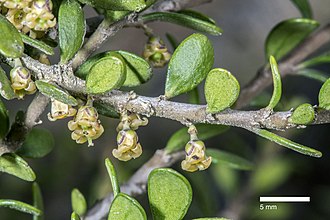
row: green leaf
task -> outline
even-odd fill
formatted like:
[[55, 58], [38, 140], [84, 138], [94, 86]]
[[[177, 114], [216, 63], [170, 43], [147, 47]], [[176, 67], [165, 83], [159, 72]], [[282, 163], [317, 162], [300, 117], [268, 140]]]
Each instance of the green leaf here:
[[81, 192], [76, 188], [74, 188], [71, 193], [71, 203], [73, 212], [74, 212], [80, 216], [82, 216], [86, 213], [87, 209], [87, 203], [85, 198]]
[[93, 107], [95, 107], [96, 108], [98, 113], [107, 117], [115, 118], [119, 118], [120, 116], [119, 114], [115, 109], [108, 105], [97, 101], [93, 102]]
[[302, 104], [296, 108], [289, 119], [289, 122], [292, 123], [300, 125], [305, 125], [309, 124], [314, 120], [315, 116], [314, 108], [313, 108], [311, 104], [305, 103], [306, 104]]
[[285, 138], [268, 131], [263, 129], [254, 129], [252, 131], [260, 136], [276, 143], [280, 145], [300, 153], [303, 154], [314, 157], [321, 157], [322, 155], [323, 154], [319, 151], [305, 146], [294, 142]]
[[120, 189], [118, 180], [116, 171], [114, 167], [114, 166], [109, 158], [108, 157], [105, 161], [105, 163], [109, 177], [110, 177], [112, 187], [114, 196], [115, 197], [120, 193]]
[[121, 193], [119, 193], [115, 198], [111, 205], [109, 214], [108, 216], [108, 220], [146, 220], [147, 218], [146, 214], [144, 210], [140, 204], [133, 198], [125, 194]]
[[76, 213], [74, 211], [71, 215], [71, 220], [80, 220], [80, 216]]
[[98, 94], [107, 92], [118, 88], [122, 86], [125, 81], [126, 77], [126, 67], [125, 62], [121, 56], [114, 54], [110, 56], [107, 56], [99, 60], [92, 66], [88, 75], [86, 79], [86, 87], [88, 93]]
[[20, 35], [24, 43], [31, 46], [48, 55], [54, 55], [54, 51], [52, 47], [41, 41], [31, 38], [28, 36], [24, 34], [20, 33]]
[[188, 93], [188, 102], [192, 104], [200, 104], [200, 99], [198, 87], [195, 88], [189, 92]]
[[300, 69], [309, 67], [319, 65], [319, 64], [330, 63], [330, 52], [328, 52], [326, 53], [321, 55], [310, 59], [298, 65], [298, 69], [299, 67]]
[[41, 158], [45, 156], [50, 153], [53, 149], [55, 145], [54, 137], [53, 136], [51, 132], [45, 129], [39, 128], [33, 128], [27, 135], [27, 136], [22, 146], [16, 153], [23, 157], [32, 158]]
[[271, 55], [269, 60], [272, 74], [273, 80], [273, 91], [271, 99], [267, 107], [266, 108], [270, 110], [274, 109], [280, 100], [282, 93], [282, 88], [281, 77], [279, 72], [277, 63], [274, 57], [272, 56]]
[[16, 98], [16, 94], [15, 94], [13, 89], [12, 89], [10, 80], [7, 77], [6, 73], [2, 68], [0, 65], [0, 93], [2, 97], [8, 100], [10, 100]]
[[146, 3], [145, 0], [110, 0], [112, 1], [106, 0], [96, 0], [98, 1], [92, 0], [79, 0], [81, 3], [90, 5], [90, 6], [98, 8], [107, 9], [118, 11], [140, 11], [146, 7]]
[[130, 13], [129, 11], [117, 11], [111, 10], [107, 10], [106, 9], [105, 14], [106, 19], [110, 20], [111, 22], [115, 22], [120, 20]]
[[188, 9], [184, 9], [186, 10], [182, 10], [178, 12], [178, 13], [190, 16], [190, 17], [194, 17], [194, 18], [208, 22], [215, 25], [217, 23], [214, 20], [206, 15], [203, 14], [197, 11], [192, 10]]
[[22, 56], [24, 51], [24, 45], [21, 37], [18, 31], [4, 16], [0, 14], [0, 43], [0, 53], [4, 55], [5, 57], [14, 58], [18, 58]]
[[[42, 194], [39, 185], [35, 181], [32, 185], [33, 199], [33, 203], [34, 207], [38, 209], [43, 212], [44, 208]], [[35, 215], [33, 216], [33, 220], [43, 220], [44, 218], [44, 216], [42, 215], [39, 216]]]
[[291, 0], [291, 1], [298, 9], [304, 18], [312, 18], [313, 16], [312, 10], [310, 4], [308, 0]]
[[148, 178], [148, 194], [152, 215], [154, 220], [172, 220], [183, 219], [183, 218], [187, 212], [192, 200], [192, 189], [188, 180], [184, 176], [172, 169], [168, 168], [159, 168], [153, 170], [150, 174]]
[[126, 79], [123, 85], [123, 86], [132, 87], [137, 86], [146, 82], [152, 77], [152, 69], [149, 64], [146, 60], [134, 54], [124, 51], [117, 51], [122, 57], [124, 60], [126, 64], [127, 69], [126, 67], [127, 72]]
[[328, 78], [328, 75], [325, 73], [321, 71], [312, 69], [301, 69], [296, 72], [297, 75], [300, 75], [308, 78], [317, 80], [324, 83]]
[[20, 201], [14, 200], [4, 199], [0, 199], [0, 207], [6, 207], [17, 210], [21, 212], [22, 212], [38, 216], [42, 214], [42, 212], [38, 209], [26, 203]]
[[170, 12], [156, 12], [154, 13], [146, 14], [142, 16], [142, 21], [144, 22], [159, 21], [163, 21], [172, 23], [187, 27], [193, 29], [213, 35], [220, 35], [222, 32], [221, 28], [217, 26], [213, 23], [211, 23], [208, 21], [202, 20], [199, 18], [193, 17], [185, 14]]
[[222, 111], [227, 108], [233, 105], [237, 99], [239, 95], [240, 90], [240, 86], [236, 78], [228, 71], [224, 69], [217, 68], [210, 71], [207, 76], [205, 84], [205, 96], [207, 104], [207, 112], [212, 113], [216, 113]]
[[73, 97], [66, 91], [55, 85], [45, 82], [46, 81], [37, 80], [35, 83], [39, 91], [43, 94], [47, 96], [63, 103], [67, 104], [71, 106], [75, 106], [79, 104], [78, 103], [77, 100]]
[[[169, 153], [183, 149], [186, 144], [190, 139], [188, 132], [187, 134], [187, 129], [188, 128], [184, 127], [177, 131], [173, 134], [172, 135], [168, 141], [165, 148], [167, 153]], [[211, 138], [220, 134], [228, 130], [229, 128], [228, 126], [220, 125], [202, 124], [198, 124], [194, 126], [196, 126], [198, 133], [198, 138], [201, 140], [205, 140]]]
[[314, 20], [302, 18], [295, 18], [293, 19], [285, 20], [274, 27], [267, 37], [265, 45], [266, 55], [268, 57], [272, 55], [278, 60], [280, 59], [294, 48], [300, 43], [312, 32], [319, 26], [318, 22]]
[[227, 166], [235, 169], [246, 170], [250, 170], [254, 169], [254, 164], [251, 162], [241, 157], [231, 153], [224, 151], [216, 149], [212, 149], [208, 148], [206, 151], [206, 153], [207, 155], [212, 157], [212, 162]]
[[0, 141], [5, 137], [8, 132], [10, 127], [10, 123], [9, 118], [8, 111], [5, 106], [1, 99], [0, 100], [0, 132]]
[[33, 171], [29, 166], [26, 161], [25, 161], [20, 157], [15, 154], [11, 153], [9, 154], [5, 154], [1, 156], [0, 157], [0, 172], [4, 172], [10, 174], [27, 181], [34, 181], [36, 177], [34, 172]]
[[319, 92], [318, 100], [319, 102], [319, 107], [323, 108], [327, 110], [330, 110], [330, 77], [322, 86]]
[[205, 35], [199, 34], [192, 34], [181, 43], [174, 52], [172, 57], [169, 63], [165, 88], [165, 95], [168, 99], [173, 97], [192, 90], [203, 80], [204, 80], [210, 69], [212, 68], [214, 60], [214, 53], [213, 48], [211, 43]]
[[229, 220], [231, 219], [223, 218], [213, 217], [215, 218], [202, 218], [192, 219], [195, 220]]
[[86, 30], [86, 27], [83, 10], [80, 5], [76, 0], [64, 0], [61, 4], [59, 11], [58, 22], [59, 38], [59, 42], [61, 54], [61, 62], [64, 63], [68, 62], [76, 53], [79, 50], [83, 43]]

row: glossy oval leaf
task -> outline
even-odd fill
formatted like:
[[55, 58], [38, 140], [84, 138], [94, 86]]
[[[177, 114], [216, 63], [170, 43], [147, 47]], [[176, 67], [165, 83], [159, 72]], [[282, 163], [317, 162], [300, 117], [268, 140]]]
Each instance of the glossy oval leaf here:
[[85, 198], [81, 192], [76, 188], [72, 190], [71, 195], [71, 200], [72, 210], [80, 216], [82, 216], [86, 213], [87, 209], [87, 203]]
[[80, 220], [80, 216], [76, 213], [74, 211], [71, 215], [71, 220]]
[[68, 62], [76, 53], [79, 50], [83, 43], [86, 30], [86, 26], [84, 17], [84, 13], [79, 3], [75, 0], [64, 0], [61, 4], [59, 9], [58, 22], [59, 37], [59, 41], [61, 56], [61, 62], [64, 63]]
[[262, 129], [254, 129], [252, 131], [260, 136], [276, 143], [280, 145], [300, 153], [303, 154], [314, 157], [321, 157], [322, 155], [323, 154], [319, 151], [294, 142], [278, 135], [266, 130]]
[[52, 47], [45, 43], [39, 40], [34, 39], [24, 34], [20, 33], [20, 35], [24, 43], [31, 46], [48, 55], [54, 55], [54, 51]]
[[71, 106], [75, 106], [79, 104], [78, 103], [77, 100], [68, 93], [68, 92], [57, 86], [46, 82], [45, 81], [37, 80], [35, 83], [39, 91], [43, 94], [47, 96], [63, 103], [67, 104]]
[[107, 56], [99, 60], [92, 66], [88, 75], [86, 79], [86, 87], [88, 93], [97, 94], [104, 93], [118, 88], [122, 86], [126, 78], [126, 66], [124, 61], [121, 56], [115, 55]]
[[214, 59], [214, 53], [213, 48], [211, 43], [205, 35], [199, 34], [192, 34], [181, 43], [174, 52], [172, 57], [169, 63], [168, 68], [165, 89], [165, 95], [168, 99], [186, 92], [190, 91], [196, 87], [204, 80], [213, 65]]
[[329, 78], [328, 74], [327, 74], [324, 72], [318, 70], [312, 69], [308, 69], [309, 68], [305, 69], [299, 70], [295, 73], [298, 75], [302, 76], [319, 81], [323, 83]]
[[17, 150], [16, 153], [23, 157], [32, 158], [41, 158], [45, 156], [50, 153], [53, 149], [55, 145], [55, 141], [53, 136], [51, 132], [45, 129], [39, 128], [33, 128], [27, 135], [22, 147]]
[[224, 69], [217, 68], [212, 70], [211, 70], [207, 76], [205, 84], [205, 96], [207, 104], [207, 112], [212, 113], [216, 113], [222, 111], [227, 108], [233, 105], [237, 99], [239, 95], [240, 90], [240, 86], [236, 78], [228, 71]]
[[148, 178], [148, 196], [151, 210], [152, 214], [154, 220], [167, 220], [182, 219], [186, 214], [189, 207], [191, 203], [192, 197], [192, 189], [190, 184], [188, 180], [182, 175], [176, 171], [172, 169], [168, 168], [159, 168], [153, 170], [150, 174]]
[[1, 14], [0, 15], [0, 44], [0, 53], [4, 55], [5, 57], [14, 58], [18, 58], [22, 56], [24, 51], [24, 45], [21, 37], [17, 29]]
[[123, 85], [124, 86], [128, 87], [132, 87], [137, 86], [146, 82], [152, 77], [152, 69], [149, 64], [146, 60], [134, 54], [124, 51], [117, 51], [122, 57], [124, 60], [126, 64], [126, 68], [127, 72], [126, 79]]
[[110, 178], [111, 183], [114, 196], [115, 197], [120, 193], [120, 189], [118, 180], [116, 171], [114, 167], [114, 166], [109, 158], [108, 157], [105, 161], [105, 163], [107, 170], [108, 174]]
[[21, 212], [22, 212], [38, 216], [42, 214], [42, 211], [26, 203], [20, 201], [14, 200], [4, 199], [0, 199], [0, 207], [6, 207], [17, 210]]
[[319, 102], [319, 107], [323, 108], [327, 110], [330, 110], [330, 77], [322, 86], [319, 92], [318, 100]]
[[34, 172], [33, 171], [29, 166], [26, 161], [25, 162], [22, 158], [15, 154], [11, 153], [12, 154], [5, 154], [1, 156], [0, 157], [0, 172], [4, 172], [10, 174], [27, 181], [34, 181], [36, 177]]
[[266, 108], [270, 110], [274, 109], [279, 102], [282, 94], [282, 88], [281, 77], [279, 72], [277, 63], [274, 57], [272, 56], [271, 55], [269, 60], [272, 74], [273, 82], [273, 91], [271, 99], [267, 107]]
[[206, 152], [207, 155], [212, 157], [212, 162], [218, 164], [230, 167], [235, 169], [244, 170], [251, 170], [254, 168], [254, 164], [251, 162], [241, 157], [231, 153], [224, 151], [221, 150], [208, 148], [206, 151], [207, 153]]
[[215, 25], [215, 24], [196, 17], [193, 17], [189, 15], [181, 13], [167, 12], [156, 12], [154, 13], [146, 14], [142, 16], [142, 21], [146, 22], [157, 21], [161, 21], [173, 23], [203, 32], [214, 35], [220, 35], [222, 32], [221, 28]]
[[133, 198], [125, 194], [121, 193], [119, 193], [115, 198], [112, 203], [110, 209], [110, 211], [108, 216], [108, 220], [146, 220], [147, 218], [146, 214], [144, 210], [140, 204]]
[[0, 65], [0, 93], [2, 97], [8, 100], [10, 100], [16, 98], [16, 94], [15, 94], [13, 89], [12, 89], [10, 80], [7, 77], [6, 73], [2, 68]]
[[312, 18], [313, 16], [312, 10], [310, 5], [309, 0], [291, 0], [291, 1], [297, 8], [300, 12], [304, 18]]
[[1, 99], [0, 100], [0, 132], [0, 141], [5, 137], [8, 132], [10, 127], [10, 123], [9, 118], [8, 111], [5, 106]]
[[82, 3], [87, 4], [94, 7], [98, 8], [114, 10], [123, 11], [140, 11], [146, 7], [146, 1], [144, 0], [98, 0], [97, 1], [93, 0], [78, 0]]
[[305, 125], [309, 124], [314, 121], [315, 116], [315, 112], [313, 106], [310, 104], [306, 103], [297, 107], [294, 111], [289, 119], [289, 122], [292, 123], [300, 125]]
[[[167, 153], [169, 153], [183, 149], [186, 144], [190, 139], [188, 132], [187, 133], [188, 128], [184, 127], [177, 131], [173, 134], [172, 135], [168, 141], [165, 148]], [[198, 124], [196, 125], [195, 125], [198, 132], [198, 138], [201, 140], [205, 140], [211, 138], [220, 134], [228, 130], [229, 128], [228, 126], [220, 125], [202, 124]]]
[[278, 60], [280, 59], [294, 48], [300, 43], [312, 32], [319, 26], [318, 22], [314, 20], [303, 18], [295, 18], [293, 19], [285, 20], [274, 27], [271, 31], [267, 37], [265, 45], [266, 55], [268, 57], [272, 55]]
[[[32, 184], [33, 202], [33, 206], [43, 212], [44, 208], [43, 199], [41, 191], [39, 186], [37, 182], [35, 182]], [[44, 215], [38, 215], [40, 216], [34, 215], [33, 218], [33, 220], [44, 220]]]

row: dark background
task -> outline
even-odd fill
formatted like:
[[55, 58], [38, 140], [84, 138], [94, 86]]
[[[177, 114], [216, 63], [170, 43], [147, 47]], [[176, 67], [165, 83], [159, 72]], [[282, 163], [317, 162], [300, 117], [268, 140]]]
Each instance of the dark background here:
[[[206, 141], [206, 147], [215, 147], [236, 153], [254, 162], [257, 166], [254, 171], [238, 171], [214, 164], [205, 172], [188, 173], [181, 170], [178, 163], [174, 167], [191, 181], [194, 192], [193, 204], [189, 211], [187, 218], [213, 216], [226, 217], [238, 215], [243, 219], [330, 219], [330, 210], [328, 206], [330, 199], [329, 156], [329, 140], [330, 125], [320, 125], [298, 130], [294, 129], [282, 134], [302, 144], [321, 150], [324, 157], [317, 159], [308, 157], [283, 148], [244, 130], [233, 128], [221, 135]], [[123, 182], [151, 156], [156, 149], [163, 148], [171, 134], [181, 127], [180, 123], [158, 118], [150, 118], [148, 126], [139, 129], [138, 133], [144, 150], [143, 156], [136, 160], [124, 163], [113, 158], [111, 152], [115, 145], [117, 120], [100, 117], [106, 132], [95, 143], [94, 147], [89, 148], [85, 145], [77, 145], [71, 139], [67, 124], [68, 120], [49, 122], [45, 113], [42, 118], [43, 122], [42, 127], [51, 130], [55, 138], [56, 146], [52, 153], [41, 159], [28, 161], [37, 175], [37, 180], [43, 192], [45, 203], [45, 215], [47, 220], [69, 219], [71, 211], [70, 200], [71, 190], [76, 186], [86, 196], [89, 206], [112, 190], [104, 165], [104, 160], [107, 156], [114, 162], [119, 174], [119, 178]], [[227, 69], [236, 76], [242, 87], [254, 76], [256, 72], [265, 62], [264, 41], [271, 28], [281, 21], [286, 19], [301, 16], [296, 8], [288, 1], [275, 1], [239, 0], [233, 1], [217, 0], [210, 4], [196, 8], [214, 19], [225, 32], [219, 37], [209, 36], [215, 48], [215, 66]], [[317, 104], [317, 95], [322, 83], [297, 76], [290, 76], [283, 80], [283, 94], [280, 110], [287, 110], [304, 102]], [[100, 51], [120, 49], [141, 54], [147, 38], [140, 29], [126, 28], [110, 39]], [[0, 198], [18, 199], [32, 204], [31, 184], [6, 174], [0, 174]], [[259, 197], [263, 195], [286, 196], [311, 196], [311, 203], [277, 204], [277, 210], [259, 211]], [[163, 94], [166, 74], [166, 68], [155, 70], [152, 80], [148, 83], [135, 89], [138, 94], [156, 96]], [[165, 39], [165, 33], [170, 32], [180, 41], [194, 32], [174, 24], [154, 23], [150, 25], [156, 33]], [[315, 19], [324, 25], [330, 21], [330, 2], [326, 0], [311, 0]], [[0, 211], [0, 220], [18, 219], [25, 220], [33, 217], [3, 207]], [[13, 118], [17, 110], [26, 109], [32, 98], [27, 96], [24, 101], [15, 101], [5, 102]], [[147, 210], [148, 208], [146, 196], [137, 198]], [[97, 14], [91, 10], [86, 8], [87, 18]], [[329, 73], [330, 67], [325, 65], [318, 68]], [[186, 96], [179, 96], [176, 101], [186, 102]], [[53, 63], [58, 62], [58, 56], [52, 58]], [[271, 88], [265, 94], [270, 94]], [[329, 50], [329, 45], [324, 50]]]

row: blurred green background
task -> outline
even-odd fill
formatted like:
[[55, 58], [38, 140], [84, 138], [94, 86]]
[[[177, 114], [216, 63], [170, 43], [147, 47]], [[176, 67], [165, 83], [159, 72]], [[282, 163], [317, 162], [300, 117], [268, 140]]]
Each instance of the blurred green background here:
[[[329, 135], [330, 125], [320, 125], [298, 130], [294, 129], [281, 134], [303, 144], [317, 149], [323, 152], [323, 158], [317, 159], [308, 157], [283, 148], [244, 130], [233, 128], [217, 137], [206, 141], [206, 146], [220, 148], [237, 154], [256, 163], [256, 169], [252, 171], [238, 171], [219, 165], [213, 165], [207, 171], [190, 174], [181, 170], [178, 162], [174, 167], [189, 179], [194, 191], [194, 199], [186, 219], [198, 217], [215, 216], [231, 217], [235, 219], [330, 219], [330, 210], [328, 206], [330, 200]], [[179, 123], [157, 118], [149, 118], [149, 125], [138, 130], [139, 137], [144, 151], [143, 157], [127, 162], [119, 162], [110, 154], [115, 145], [117, 120], [100, 117], [106, 132], [95, 143], [94, 147], [89, 148], [85, 145], [77, 145], [71, 139], [67, 124], [68, 120], [49, 122], [44, 113], [41, 127], [49, 129], [54, 135], [56, 146], [52, 153], [42, 159], [28, 161], [36, 173], [38, 182], [44, 195], [46, 220], [69, 219], [71, 211], [70, 195], [73, 188], [77, 187], [86, 196], [90, 207], [98, 199], [103, 197], [112, 190], [104, 165], [104, 160], [107, 156], [115, 163], [121, 183], [126, 180], [158, 149], [164, 147], [171, 134], [183, 126]], [[225, 68], [232, 72], [243, 87], [266, 61], [264, 54], [264, 41], [271, 28], [281, 21], [290, 18], [301, 16], [290, 1], [224, 0], [217, 0], [209, 4], [195, 8], [213, 18], [225, 32], [219, 37], [210, 36], [215, 49], [215, 67]], [[288, 110], [304, 102], [317, 104], [317, 95], [322, 83], [297, 76], [291, 76], [283, 79], [283, 95], [279, 110]], [[140, 29], [126, 28], [112, 38], [99, 51], [120, 49], [141, 54], [147, 38]], [[6, 174], [0, 174], [0, 198], [21, 200], [32, 204], [31, 184]], [[287, 203], [277, 204], [277, 210], [259, 210], [259, 196], [311, 196], [311, 203]], [[152, 80], [148, 83], [135, 89], [138, 94], [156, 96], [163, 94], [166, 68], [155, 70]], [[180, 41], [194, 32], [176, 25], [161, 23], [154, 23], [149, 25], [165, 40], [165, 33], [171, 33]], [[314, 12], [314, 18], [324, 25], [330, 21], [330, 0], [312, 0], [311, 4]], [[3, 207], [0, 211], [0, 220], [21, 219], [19, 220], [32, 219], [31, 215], [23, 214]], [[24, 101], [11, 101], [5, 103], [11, 114], [11, 120], [19, 109], [25, 109], [31, 101], [31, 97], [26, 97]], [[272, 92], [270, 87], [256, 103], [262, 106], [250, 106], [255, 109], [263, 107], [262, 102]], [[146, 195], [137, 198], [147, 210], [148, 208]], [[87, 7], [86, 12], [90, 18], [97, 14]], [[188, 101], [184, 95], [173, 100], [184, 102]], [[320, 68], [330, 74], [330, 66], [320, 66]], [[53, 64], [59, 60], [57, 56], [52, 59]], [[329, 45], [322, 51], [329, 51]], [[203, 91], [202, 84], [199, 89]]]

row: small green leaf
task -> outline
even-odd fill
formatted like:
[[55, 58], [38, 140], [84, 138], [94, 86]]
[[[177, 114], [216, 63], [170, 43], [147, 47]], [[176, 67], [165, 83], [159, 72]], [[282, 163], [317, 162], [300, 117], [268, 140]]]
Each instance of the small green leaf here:
[[71, 220], [80, 220], [80, 216], [76, 213], [74, 211], [71, 215]]
[[214, 20], [206, 15], [203, 14], [197, 11], [192, 10], [188, 9], [184, 10], [182, 10], [178, 12], [178, 13], [190, 16], [190, 17], [194, 17], [194, 18], [208, 22], [215, 25], [217, 23]]
[[84, 13], [79, 3], [75, 0], [64, 0], [61, 4], [59, 11], [58, 22], [59, 38], [59, 42], [61, 53], [61, 62], [64, 63], [68, 62], [76, 53], [79, 50], [83, 43], [86, 30], [86, 26], [84, 17]]
[[[172, 135], [168, 141], [165, 148], [167, 153], [170, 153], [178, 150], [183, 149], [186, 144], [190, 139], [188, 132], [187, 134], [187, 129], [188, 128], [184, 127], [177, 131], [173, 134]], [[227, 126], [221, 125], [201, 124], [197, 124], [196, 127], [198, 132], [198, 136], [200, 140], [205, 140], [211, 138], [220, 134], [228, 130], [230, 128]]]
[[0, 100], [0, 132], [0, 140], [4, 138], [8, 132], [10, 127], [10, 123], [9, 118], [8, 111], [5, 106], [1, 99]]
[[305, 125], [309, 124], [314, 120], [315, 116], [314, 108], [310, 104], [306, 103], [297, 107], [294, 111], [289, 119], [289, 122], [292, 123], [300, 125]]
[[120, 20], [130, 13], [129, 11], [117, 11], [111, 10], [106, 10], [105, 13], [106, 20], [107, 19], [112, 22], [116, 22], [116, 21]]
[[78, 103], [77, 100], [73, 97], [66, 91], [55, 85], [45, 82], [46, 81], [37, 80], [35, 83], [39, 91], [43, 94], [47, 96], [63, 103], [67, 104], [71, 106], [75, 106], [79, 104]]
[[319, 102], [319, 107], [323, 108], [327, 110], [330, 110], [330, 77], [322, 86], [319, 92], [318, 100]]
[[222, 33], [222, 29], [214, 24], [204, 20], [204, 19], [197, 18], [192, 16], [180, 13], [168, 12], [156, 12], [154, 13], [146, 14], [142, 16], [142, 21], [144, 22], [159, 21], [163, 21], [172, 23], [187, 27], [203, 32], [214, 35], [219, 35]]
[[0, 44], [0, 53], [4, 55], [5, 57], [14, 58], [18, 58], [22, 56], [24, 51], [24, 45], [21, 37], [17, 29], [1, 14], [0, 15]]
[[126, 77], [126, 67], [125, 62], [121, 56], [113, 54], [113, 55], [105, 57], [99, 60], [92, 66], [88, 75], [87, 74], [86, 82], [87, 92], [95, 94], [104, 93], [118, 88], [122, 86], [125, 81]]
[[214, 59], [214, 53], [213, 48], [211, 43], [205, 35], [199, 34], [192, 34], [181, 43], [174, 52], [172, 57], [169, 63], [165, 88], [165, 95], [168, 99], [173, 97], [192, 90], [203, 80], [204, 80], [213, 65]]
[[152, 77], [152, 69], [149, 64], [146, 60], [134, 54], [124, 51], [117, 51], [122, 57], [125, 60], [127, 72], [126, 79], [123, 85], [123, 86], [132, 87], [137, 86], [146, 82]]
[[277, 63], [274, 57], [272, 56], [271, 55], [269, 60], [272, 74], [273, 80], [273, 91], [271, 99], [267, 107], [266, 108], [270, 110], [274, 109], [280, 100], [282, 93], [282, 88], [281, 77], [279, 72]]
[[240, 90], [240, 86], [236, 78], [228, 71], [224, 69], [217, 68], [212, 70], [211, 70], [207, 76], [205, 84], [205, 96], [207, 104], [207, 112], [212, 113], [216, 113], [222, 111], [227, 108], [233, 105], [237, 99], [239, 95]]
[[12, 89], [10, 80], [7, 77], [6, 73], [2, 68], [0, 65], [0, 93], [2, 97], [8, 100], [10, 100], [16, 98], [16, 94], [15, 94], [13, 89]]
[[34, 172], [33, 171], [29, 166], [26, 161], [25, 162], [22, 158], [15, 154], [11, 153], [12, 154], [5, 154], [1, 156], [0, 157], [0, 172], [4, 172], [10, 174], [27, 181], [34, 181], [36, 177]]
[[21, 156], [23, 157], [32, 158], [41, 158], [45, 156], [50, 153], [53, 149], [55, 145], [54, 137], [53, 136], [51, 132], [45, 129], [39, 128], [33, 128], [28, 134], [21, 148], [18, 149], [16, 153]]
[[48, 55], [54, 55], [54, 51], [52, 47], [51, 47], [45, 43], [41, 41], [31, 38], [28, 36], [24, 34], [20, 33], [20, 35], [24, 43], [31, 46]]
[[71, 203], [73, 212], [74, 212], [80, 216], [82, 216], [86, 213], [87, 209], [87, 205], [86, 200], [82, 193], [76, 188], [74, 188], [71, 193]]
[[231, 153], [224, 151], [216, 149], [209, 149], [209, 147], [206, 151], [208, 156], [211, 156], [212, 158], [212, 162], [231, 167], [231, 168], [243, 170], [251, 170], [254, 168], [254, 164], [251, 162], [241, 157]]
[[295, 18], [293, 19], [285, 20], [274, 27], [267, 37], [265, 46], [266, 54], [267, 58], [272, 55], [278, 60], [280, 59], [294, 48], [300, 43], [312, 32], [319, 26], [318, 22], [314, 20], [302, 18]]
[[312, 10], [310, 4], [308, 0], [291, 0], [291, 1], [298, 9], [304, 18], [312, 18], [313, 16]]
[[90, 6], [98, 8], [107, 9], [118, 11], [140, 11], [146, 7], [146, 1], [144, 0], [110, 0], [112, 1], [106, 0], [96, 0], [98, 1], [92, 0], [79, 0], [81, 3], [90, 5]]
[[309, 67], [319, 65], [319, 64], [330, 63], [330, 52], [328, 52], [326, 53], [321, 55], [310, 59], [298, 65], [298, 69], [299, 67], [300, 69]]
[[108, 157], [105, 161], [105, 163], [109, 177], [110, 177], [112, 187], [114, 196], [115, 197], [120, 193], [120, 189], [119, 185], [116, 171], [110, 159]]
[[115, 109], [108, 105], [97, 101], [93, 102], [93, 108], [94, 106], [97, 110], [97, 111], [100, 115], [104, 115], [104, 116], [112, 118], [119, 118], [120, 116], [119, 114]]
[[42, 212], [38, 209], [26, 203], [20, 201], [5, 199], [0, 199], [0, 207], [6, 207], [17, 210], [21, 212], [22, 212], [38, 216], [42, 214]]
[[188, 180], [184, 176], [172, 169], [168, 168], [159, 168], [153, 170], [150, 174], [148, 180], [148, 194], [152, 215], [154, 220], [170, 220], [183, 219], [190, 205], [192, 198], [192, 189]]
[[252, 131], [260, 136], [276, 143], [280, 145], [300, 153], [303, 154], [314, 157], [321, 157], [322, 155], [323, 154], [319, 151], [305, 146], [294, 142], [283, 137], [277, 135], [273, 133], [263, 129], [254, 129]]
[[317, 80], [323, 83], [328, 79], [328, 75], [325, 73], [321, 71], [312, 69], [301, 69], [296, 72], [297, 75], [300, 75], [308, 78]]
[[146, 220], [147, 218], [146, 214], [144, 210], [140, 204], [133, 198], [125, 194], [121, 193], [119, 193], [115, 198], [111, 205], [109, 214], [108, 216], [108, 220]]
[[[39, 185], [35, 181], [32, 185], [33, 199], [33, 203], [34, 207], [38, 209], [43, 212], [44, 208], [42, 194]], [[44, 219], [44, 215], [36, 216], [35, 214], [33, 217], [33, 220], [42, 220]]]

